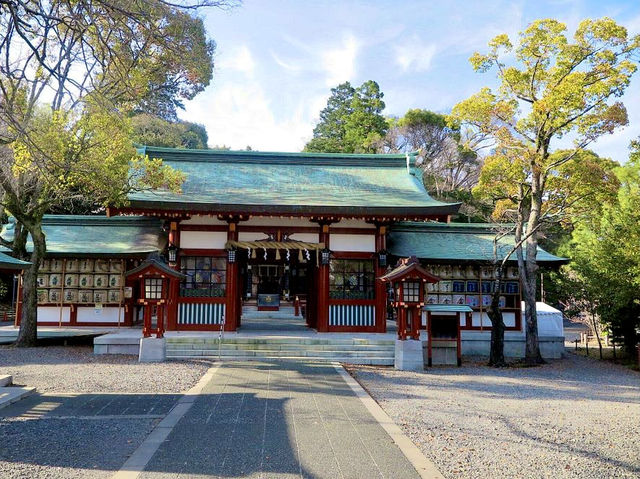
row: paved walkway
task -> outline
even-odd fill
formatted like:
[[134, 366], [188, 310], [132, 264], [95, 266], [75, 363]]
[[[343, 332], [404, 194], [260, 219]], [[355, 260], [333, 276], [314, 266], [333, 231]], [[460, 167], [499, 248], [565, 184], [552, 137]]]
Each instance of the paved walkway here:
[[312, 364], [277, 362], [225, 363], [204, 387], [195, 403], [176, 425], [149, 462], [141, 476], [145, 478], [206, 477], [279, 478], [297, 477], [314, 478], [418, 478], [417, 472], [384, 430], [375, 420], [332, 366]]

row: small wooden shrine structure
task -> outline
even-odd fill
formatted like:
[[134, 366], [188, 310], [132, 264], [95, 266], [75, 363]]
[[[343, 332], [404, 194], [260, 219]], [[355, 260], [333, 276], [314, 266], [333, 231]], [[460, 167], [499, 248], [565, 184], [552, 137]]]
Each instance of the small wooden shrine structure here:
[[430, 283], [437, 283], [441, 279], [424, 270], [416, 257], [412, 257], [400, 260], [396, 268], [379, 278], [380, 282], [392, 284], [394, 295], [392, 306], [397, 310], [398, 339], [403, 340], [409, 338], [418, 340], [420, 336], [421, 309], [425, 304], [425, 284]]

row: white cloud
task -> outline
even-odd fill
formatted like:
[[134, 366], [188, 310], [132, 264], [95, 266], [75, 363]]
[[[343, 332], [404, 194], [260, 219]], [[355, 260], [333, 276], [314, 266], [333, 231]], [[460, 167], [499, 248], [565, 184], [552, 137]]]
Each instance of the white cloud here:
[[217, 59], [216, 65], [217, 69], [224, 71], [236, 71], [244, 73], [247, 75], [252, 75], [255, 68], [255, 62], [252, 54], [250, 50], [245, 44], [236, 48], [227, 53], [225, 52], [221, 53]]
[[437, 46], [433, 43], [429, 44], [424, 44], [415, 34], [410, 39], [395, 47], [396, 61], [400, 66], [404, 72], [413, 71], [423, 72], [429, 70], [434, 56], [437, 50]]
[[254, 150], [271, 151], [300, 151], [313, 126], [309, 110], [302, 105], [281, 121], [274, 116], [272, 106], [259, 82], [249, 80], [239, 82], [226, 82], [198, 96], [197, 100], [189, 102], [184, 113], [180, 115], [184, 119], [205, 125], [209, 138], [209, 146], [229, 146], [233, 149], [243, 149], [250, 145]]
[[321, 56], [321, 63], [327, 76], [325, 82], [327, 86], [334, 86], [345, 81], [353, 79], [355, 72], [355, 64], [357, 55], [360, 48], [360, 44], [352, 34], [347, 34], [343, 40], [341, 45], [337, 47], [327, 49]]
[[271, 56], [276, 63], [278, 65], [284, 69], [293, 72], [299, 72], [302, 68], [298, 63], [294, 63], [286, 61], [281, 58], [274, 51], [270, 51]]

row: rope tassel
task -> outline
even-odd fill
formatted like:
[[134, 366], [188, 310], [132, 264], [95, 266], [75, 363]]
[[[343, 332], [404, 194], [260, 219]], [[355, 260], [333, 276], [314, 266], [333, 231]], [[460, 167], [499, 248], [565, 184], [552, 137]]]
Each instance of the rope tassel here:
[[282, 259], [281, 258], [280, 254], [279, 249], [276, 249], [275, 259], [278, 260]]

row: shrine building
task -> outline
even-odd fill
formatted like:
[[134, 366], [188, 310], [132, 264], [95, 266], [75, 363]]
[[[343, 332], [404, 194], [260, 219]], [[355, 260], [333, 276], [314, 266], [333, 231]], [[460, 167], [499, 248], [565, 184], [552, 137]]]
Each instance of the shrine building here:
[[[46, 215], [43, 226], [47, 239], [47, 257], [38, 280], [38, 324], [46, 325], [97, 326], [133, 326], [151, 314], [168, 331], [235, 331], [242, 328], [242, 317], [249, 311], [291, 311], [303, 318], [307, 327], [319, 332], [386, 332], [390, 297], [387, 284], [379, 280], [401, 259], [416, 256], [425, 270], [441, 281], [425, 283], [424, 303], [468, 306], [473, 311], [461, 319], [461, 330], [486, 332], [491, 326], [485, 311], [490, 301], [495, 225], [451, 223], [461, 204], [435, 201], [424, 188], [416, 154], [334, 154], [172, 149], [143, 146], [138, 152], [186, 173], [181, 193], [157, 190], [131, 194], [127, 206], [107, 209], [107, 216]], [[515, 261], [510, 262], [501, 299], [507, 330], [523, 335], [520, 288]], [[559, 265], [563, 260], [540, 249], [538, 259], [542, 265]], [[513, 245], [513, 237], [507, 235], [500, 241], [501, 255]], [[2, 237], [11, 240], [11, 222], [3, 228]]]

